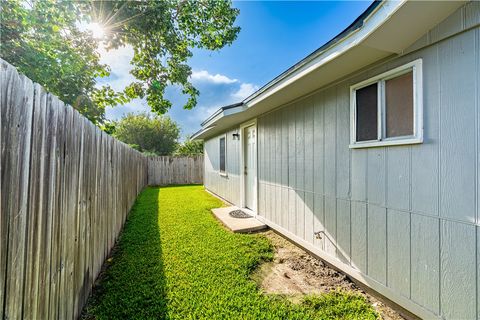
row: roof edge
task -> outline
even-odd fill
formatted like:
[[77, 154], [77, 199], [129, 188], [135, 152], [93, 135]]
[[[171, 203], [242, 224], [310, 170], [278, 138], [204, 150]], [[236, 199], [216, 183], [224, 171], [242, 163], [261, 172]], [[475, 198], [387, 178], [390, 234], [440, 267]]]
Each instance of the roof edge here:
[[371, 5], [346, 28], [330, 40], [317, 49], [295, 64], [284, 71], [242, 101], [246, 103], [269, 89], [292, 73], [316, 58], [329, 48], [336, 45], [339, 42], [346, 38], [359, 29], [364, 26], [365, 21], [386, 1], [382, 0], [374, 0]]
[[202, 128], [204, 126], [214, 118], [224, 111], [230, 109], [235, 108], [241, 106], [243, 106], [243, 102], [240, 102], [236, 103], [221, 107], [218, 109], [201, 123]]

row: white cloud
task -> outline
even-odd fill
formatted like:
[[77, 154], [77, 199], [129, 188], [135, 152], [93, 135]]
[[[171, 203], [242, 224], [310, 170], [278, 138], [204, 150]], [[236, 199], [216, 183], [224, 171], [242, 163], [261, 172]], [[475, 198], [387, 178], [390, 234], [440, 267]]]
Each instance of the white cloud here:
[[191, 81], [206, 82], [210, 82], [216, 84], [230, 84], [235, 83], [239, 80], [235, 79], [232, 79], [224, 75], [218, 74], [213, 75], [208, 72], [209, 71], [203, 70], [199, 70], [201, 71], [193, 71], [191, 75]]
[[232, 99], [236, 100], [233, 102], [238, 102], [242, 101], [249, 96], [259, 89], [259, 87], [253, 84], [249, 83], [242, 83], [239, 89], [231, 94]]
[[124, 116], [129, 113], [150, 112], [151, 110], [144, 99], [135, 99], [124, 105], [119, 105], [115, 107], [106, 107], [106, 118], [110, 120], [119, 120]]
[[132, 46], [125, 46], [117, 49], [113, 49], [108, 51], [101, 47], [99, 50], [100, 56], [100, 62], [109, 65], [111, 69], [111, 75], [107, 78], [99, 79], [99, 86], [106, 84], [110, 85], [113, 89], [117, 91], [121, 91], [128, 85], [135, 80], [133, 76], [129, 73], [132, 68], [130, 62], [134, 54]]
[[[179, 124], [182, 129], [182, 135], [191, 134], [198, 130], [202, 122], [222, 106], [240, 102], [257, 90], [259, 87], [251, 83], [244, 83], [237, 79], [221, 74], [214, 74], [210, 73], [206, 70], [194, 70], [190, 79], [200, 91], [200, 95], [198, 98], [198, 106], [189, 111], [182, 108], [186, 101], [186, 98], [181, 92], [178, 86], [170, 86], [166, 92], [166, 98], [170, 100], [173, 104], [172, 109], [167, 112]], [[111, 66], [111, 74], [109, 78], [98, 79], [98, 85], [101, 86], [107, 84], [117, 91], [123, 90], [129, 84], [134, 81], [134, 77], [130, 73], [132, 67], [129, 63], [133, 57], [133, 50], [131, 46], [127, 46], [108, 51], [100, 48], [101, 62]], [[106, 109], [106, 119], [119, 120], [128, 112], [150, 111], [150, 107], [146, 103], [145, 99], [135, 99], [124, 105]]]

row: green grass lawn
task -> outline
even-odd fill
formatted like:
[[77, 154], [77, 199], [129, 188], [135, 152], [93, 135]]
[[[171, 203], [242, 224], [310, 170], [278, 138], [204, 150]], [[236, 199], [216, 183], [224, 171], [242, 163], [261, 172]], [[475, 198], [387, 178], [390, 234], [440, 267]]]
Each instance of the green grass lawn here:
[[129, 216], [118, 245], [102, 280], [89, 301], [85, 310], [84, 318], [110, 319], [336, 319], [377, 319], [376, 313], [362, 296], [336, 292], [321, 296], [306, 298], [303, 303], [295, 304], [282, 297], [261, 294], [249, 276], [252, 270], [262, 261], [272, 259], [273, 251], [269, 242], [263, 235], [250, 235], [234, 234], [221, 227], [211, 214], [209, 209], [221, 206], [221, 202], [203, 190], [202, 186], [180, 186], [160, 188], [147, 188], [139, 197]]

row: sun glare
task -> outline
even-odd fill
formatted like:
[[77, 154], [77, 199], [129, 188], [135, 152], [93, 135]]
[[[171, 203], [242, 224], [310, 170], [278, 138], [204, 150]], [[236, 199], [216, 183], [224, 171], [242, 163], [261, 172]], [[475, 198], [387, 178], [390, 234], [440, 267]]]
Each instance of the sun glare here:
[[93, 37], [96, 39], [100, 39], [104, 38], [105, 34], [105, 31], [103, 26], [95, 22], [94, 22], [87, 25], [87, 29], [92, 32]]

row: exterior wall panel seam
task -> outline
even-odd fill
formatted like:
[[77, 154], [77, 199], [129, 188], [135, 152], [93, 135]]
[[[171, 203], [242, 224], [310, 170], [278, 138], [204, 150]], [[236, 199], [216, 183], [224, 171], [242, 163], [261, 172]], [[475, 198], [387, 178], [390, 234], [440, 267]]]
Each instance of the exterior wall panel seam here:
[[[442, 183], [442, 179], [440, 174], [442, 165], [441, 160], [441, 149], [442, 145], [441, 134], [442, 106], [441, 84], [441, 74], [439, 66], [440, 64], [440, 58], [439, 47], [437, 44], [435, 54], [436, 52], [436, 60], [437, 64], [435, 70], [437, 74], [437, 80], [438, 78], [437, 86], [438, 84], [437, 92], [439, 93], [438, 98], [439, 102], [438, 123], [438, 164], [439, 176], [437, 180], [438, 186], [437, 208], [439, 217], [443, 217], [441, 206], [442, 192], [441, 194], [442, 189], [441, 185]], [[438, 244], [438, 264], [439, 268], [438, 273], [438, 290], [437, 294], [438, 298], [438, 310], [440, 315], [442, 313], [441, 298], [441, 246], [441, 224], [439, 219], [437, 223], [438, 225], [438, 235], [439, 239]]]
[[[296, 225], [286, 227], [293, 233], [298, 230], [298, 235], [309, 242], [311, 237], [305, 225], [311, 220], [307, 218], [307, 209], [308, 203], [307, 197], [314, 196], [315, 201], [322, 201], [318, 209], [316, 203], [313, 207], [313, 220], [315, 231], [321, 227], [316, 225], [316, 219], [322, 219], [323, 230], [328, 231], [324, 226], [329, 224], [329, 229], [335, 233], [334, 242], [334, 247], [327, 251], [327, 247], [321, 250], [339, 259], [341, 250], [340, 245], [344, 243], [350, 246], [350, 250], [347, 264], [353, 265], [357, 264], [352, 247], [355, 243], [352, 223], [358, 220], [355, 205], [359, 204], [365, 205], [365, 219], [361, 220], [361, 225], [365, 224], [365, 231], [361, 230], [365, 237], [365, 250], [361, 250], [361, 246], [356, 246], [355, 251], [365, 255], [365, 274], [369, 276], [380, 274], [380, 270], [383, 270], [383, 266], [375, 266], [375, 259], [376, 250], [385, 250], [386, 257], [381, 259], [381, 263], [385, 263], [385, 275], [386, 287], [396, 287], [397, 279], [395, 267], [389, 269], [389, 265], [396, 261], [394, 252], [400, 238], [410, 243], [399, 247], [409, 261], [405, 261], [404, 266], [409, 268], [409, 275], [405, 269], [401, 274], [405, 282], [409, 278], [409, 287], [401, 286], [402, 290], [413, 301], [412, 297], [421, 302], [425, 309], [433, 309], [437, 313], [446, 316], [452, 309], [452, 302], [445, 291], [451, 278], [442, 279], [442, 272], [454, 270], [459, 267], [459, 263], [450, 264], [448, 259], [442, 259], [442, 254], [448, 258], [451, 252], [451, 246], [445, 245], [448, 241], [448, 228], [457, 226], [455, 230], [461, 230], [462, 226], [474, 226], [476, 230], [475, 238], [476, 242], [475, 261], [478, 267], [480, 256], [479, 248], [480, 206], [479, 200], [480, 194], [480, 153], [480, 98], [479, 94], [480, 76], [479, 48], [480, 32], [478, 28], [469, 35], [464, 35], [459, 43], [463, 44], [470, 40], [469, 36], [474, 35], [475, 61], [472, 67], [476, 70], [475, 85], [475, 100], [473, 100], [469, 92], [467, 104], [474, 101], [474, 109], [471, 104], [467, 109], [475, 117], [468, 122], [470, 126], [468, 140], [469, 145], [474, 142], [475, 155], [472, 160], [471, 148], [469, 154], [469, 165], [473, 159], [475, 163], [473, 170], [474, 176], [467, 179], [462, 176], [455, 178], [450, 170], [455, 169], [455, 158], [450, 157], [448, 153], [451, 148], [451, 142], [448, 138], [448, 133], [453, 130], [447, 126], [449, 122], [449, 115], [453, 113], [448, 107], [455, 103], [453, 94], [462, 88], [448, 88], [452, 81], [447, 82], [448, 71], [461, 64], [452, 64], [451, 58], [455, 53], [449, 44], [441, 47], [438, 46], [439, 41], [403, 55], [385, 60], [356, 73], [357, 77], [370, 75], [365, 70], [374, 73], [392, 61], [394, 65], [410, 57], [421, 57], [427, 61], [424, 68], [429, 77], [425, 87], [429, 94], [424, 95], [424, 99], [429, 99], [426, 115], [430, 120], [426, 124], [426, 139], [423, 145], [414, 146], [386, 148], [382, 150], [348, 150], [348, 163], [346, 158], [347, 154], [342, 148], [342, 137], [343, 131], [341, 127], [343, 114], [340, 109], [344, 93], [340, 86], [334, 87], [330, 85], [301, 98], [293, 104], [288, 104], [279, 107], [269, 113], [267, 124], [269, 128], [265, 134], [265, 142], [263, 146], [265, 150], [265, 155], [259, 154], [259, 163], [263, 162], [268, 173], [260, 182], [267, 191], [260, 197], [264, 198], [268, 197], [270, 204], [269, 208], [279, 208], [278, 188], [282, 191], [287, 190], [292, 193], [290, 201], [294, 201], [295, 212], [303, 208], [303, 221], [299, 211], [293, 218]], [[472, 193], [472, 186], [475, 194], [473, 201], [471, 197], [458, 199], [469, 205], [464, 208], [474, 208], [473, 221], [462, 220], [462, 214], [452, 214], [457, 207], [448, 194], [452, 178], [456, 182], [464, 180]], [[289, 107], [286, 121], [290, 123], [290, 132], [287, 125], [287, 136], [282, 138], [287, 140], [286, 145], [281, 147], [280, 155], [273, 152], [281, 136], [275, 136], [275, 122], [277, 118], [273, 112]], [[425, 289], [416, 286], [412, 287], [412, 281], [418, 280], [418, 276], [412, 275], [414, 268], [418, 269], [418, 265], [415, 264], [413, 251], [420, 249], [426, 257], [422, 259], [427, 269], [422, 274], [426, 275], [432, 280], [438, 276], [432, 283], [425, 283]], [[305, 97], [314, 95], [313, 111], [314, 115], [313, 126], [313, 140], [310, 147], [310, 132], [306, 128], [303, 132], [299, 126], [307, 124], [307, 113], [298, 118], [294, 112], [305, 112], [306, 108], [301, 106], [308, 103]], [[290, 209], [284, 212], [282, 207], [281, 210], [271, 210], [266, 219], [284, 227], [281, 222], [280, 216], [288, 213]], [[469, 286], [471, 291], [475, 286], [476, 302], [480, 294], [480, 283], [478, 279], [480, 271], [477, 266], [475, 272], [469, 268], [469, 276], [476, 276], [476, 283]], [[389, 228], [395, 230], [396, 221], [402, 222], [403, 230], [409, 231], [409, 235], [399, 238], [396, 233], [388, 233]], [[323, 177], [313, 180], [313, 186], [308, 181], [308, 171], [313, 167], [313, 171], [320, 170]], [[286, 161], [286, 180], [278, 179], [278, 169], [277, 160], [280, 160], [280, 167], [283, 168], [283, 161]], [[352, 192], [362, 194], [356, 186], [363, 186], [365, 197], [361, 200], [352, 200]], [[417, 192], [427, 185], [431, 185], [431, 191], [424, 191], [428, 198], [424, 200]], [[422, 166], [416, 165], [424, 159], [428, 159], [424, 166], [437, 167], [423, 173]], [[431, 239], [431, 245], [428, 238], [424, 238], [421, 234], [427, 226]], [[472, 59], [471, 42], [465, 52], [468, 56], [468, 62]], [[466, 27], [465, 9], [462, 9], [462, 28]], [[404, 177], [400, 185], [396, 188], [397, 174]], [[375, 178], [369, 180], [369, 177], [378, 174], [385, 174], [385, 177], [379, 179]], [[383, 243], [378, 246], [373, 242], [377, 239], [385, 240], [385, 248]], [[382, 227], [385, 222], [385, 230], [380, 230], [376, 233], [368, 234], [376, 231], [376, 226]], [[384, 211], [386, 222], [381, 221], [380, 208]], [[347, 221], [351, 224], [348, 230], [340, 225]], [[347, 188], [346, 181], [343, 185], [343, 180], [348, 176], [348, 194], [344, 194]], [[384, 194], [375, 193], [383, 184]], [[348, 81], [355, 76], [351, 75], [338, 82]], [[335, 95], [331, 94], [325, 94], [327, 88], [331, 88]], [[397, 192], [407, 192], [401, 197], [396, 197]], [[397, 214], [409, 215], [402, 218], [398, 216], [402, 220], [397, 220]], [[314, 240], [314, 245], [318, 248], [322, 247], [320, 243]], [[477, 301], [476, 306], [476, 312], [477, 318], [480, 310]], [[331, 107], [330, 103], [335, 105], [335, 114], [332, 109], [324, 110]], [[464, 119], [455, 117], [456, 125]], [[424, 177], [428, 178], [426, 183], [418, 182]], [[332, 139], [331, 132], [334, 125], [335, 134]], [[419, 295], [426, 293], [431, 295], [424, 298]], [[405, 152], [396, 152], [398, 149], [405, 148]], [[317, 119], [316, 113], [321, 114], [322, 119]], [[418, 217], [426, 217], [433, 220], [423, 219], [419, 220]], [[349, 234], [349, 239], [345, 239], [346, 230]], [[358, 152], [359, 159], [351, 152]], [[334, 116], [335, 123], [328, 122]], [[370, 250], [373, 258], [368, 260]], [[449, 41], [453, 36], [440, 41]], [[469, 265], [472, 265], [472, 256], [470, 256]], [[299, 144], [303, 135], [303, 146]], [[273, 160], [274, 169], [270, 169], [269, 164], [272, 165]], [[324, 100], [320, 99], [321, 95], [326, 95]], [[346, 211], [345, 205], [349, 205], [349, 211]], [[329, 161], [325, 161], [326, 151]], [[433, 174], [435, 179], [428, 180]], [[331, 142], [335, 142], [335, 147], [331, 146]], [[338, 170], [350, 170], [344, 173]], [[453, 21], [458, 27], [458, 20]], [[418, 150], [425, 147], [425, 152]], [[320, 152], [323, 159], [318, 159]], [[392, 188], [388, 193], [389, 183]], [[465, 33], [460, 31], [456, 36]], [[427, 39], [432, 36], [428, 32]], [[317, 126], [322, 127], [315, 132]], [[472, 129], [474, 129], [475, 134], [473, 138]], [[282, 159], [285, 151], [286, 159]], [[332, 201], [336, 202], [333, 209]], [[300, 180], [303, 176], [303, 186]], [[304, 222], [302, 227], [298, 222]], [[475, 128], [470, 127], [474, 122]], [[396, 161], [398, 156], [403, 158]], [[294, 144], [290, 146], [292, 138]], [[334, 157], [330, 154], [334, 150]], [[381, 239], [384, 232], [385, 239]], [[327, 209], [335, 212], [326, 212]], [[358, 182], [351, 180], [357, 178]], [[313, 160], [312, 164], [306, 163]], [[334, 173], [329, 169], [334, 168]], [[331, 181], [334, 176], [336, 181]], [[235, 192], [235, 187], [230, 192]], [[336, 161], [332, 164], [332, 158]], [[297, 171], [303, 168], [303, 172]], [[313, 155], [307, 154], [311, 151]], [[259, 129], [259, 134], [263, 134]], [[331, 139], [326, 142], [326, 138]], [[287, 156], [292, 153], [292, 157]], [[378, 157], [383, 156], [383, 160]], [[357, 170], [360, 166], [362, 170]], [[422, 173], [419, 177], [417, 173]], [[321, 207], [322, 212], [318, 212]], [[335, 213], [335, 217], [330, 216]], [[335, 222], [335, 226], [330, 225]], [[438, 240], [438, 244], [433, 243]], [[428, 255], [428, 251], [433, 253]], [[438, 254], [438, 259], [434, 254]], [[229, 180], [227, 184], [233, 181]], [[328, 128], [324, 129], [327, 124]], [[379, 167], [383, 164], [383, 168]], [[342, 234], [338, 234], [339, 230]]]
[[[480, 220], [479, 197], [480, 193], [479, 189], [480, 187], [479, 168], [480, 164], [479, 155], [480, 123], [480, 100], [480, 94], [479, 90], [480, 82], [480, 65], [479, 61], [480, 57], [480, 32], [478, 28], [475, 33], [474, 42], [475, 40], [475, 60], [475, 69], [477, 75], [475, 79], [476, 83], [475, 88], [475, 110], [476, 114], [475, 121], [476, 128], [475, 155], [475, 175], [476, 187], [475, 194], [476, 220], [477, 224], [480, 224]], [[480, 251], [479, 253], [478, 225], [475, 229], [475, 241], [476, 247], [475, 264], [477, 267], [475, 268], [476, 290], [476, 314], [477, 318], [480, 317], [480, 307], [478, 302], [480, 301], [479, 274], [479, 260]], [[464, 28], [466, 23], [464, 14]]]

